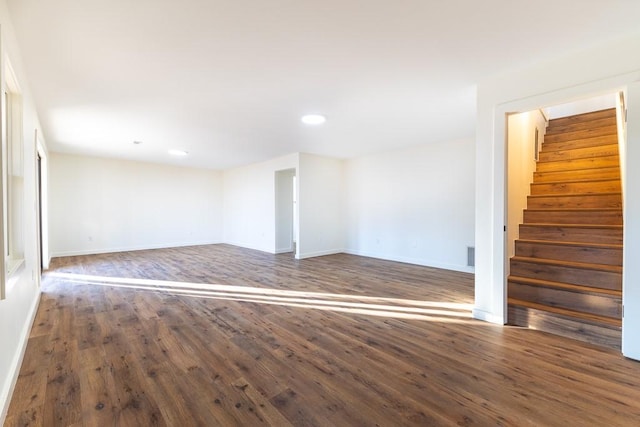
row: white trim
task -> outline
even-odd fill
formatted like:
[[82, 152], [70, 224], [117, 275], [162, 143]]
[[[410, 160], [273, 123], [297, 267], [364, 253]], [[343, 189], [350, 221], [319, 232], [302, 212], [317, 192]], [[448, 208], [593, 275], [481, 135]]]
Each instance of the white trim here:
[[18, 346], [18, 350], [15, 354], [9, 370], [11, 379], [5, 383], [5, 386], [0, 395], [0, 402], [2, 402], [2, 407], [0, 407], [0, 425], [4, 425], [13, 393], [18, 379], [20, 370], [27, 347], [30, 334], [37, 312], [40, 300], [40, 292], [37, 292], [28, 317], [29, 321], [25, 323], [21, 335], [20, 342]]
[[300, 254], [300, 253], [295, 255], [296, 259], [303, 259], [321, 256], [332, 255], [346, 252], [342, 249], [335, 249], [333, 250], [329, 250], [313, 252]]
[[473, 318], [479, 320], [491, 323], [500, 325], [504, 325], [505, 322], [502, 316], [498, 316], [484, 310], [474, 308], [472, 311]]
[[76, 251], [56, 252], [51, 254], [51, 258], [69, 256], [76, 256], [100, 254], [136, 251], [158, 249], [164, 249], [181, 247], [196, 246], [222, 244], [225, 242], [217, 241], [201, 241], [199, 242], [192, 242], [172, 243], [152, 245], [125, 247], [121, 247], [101, 249], [92, 249]]
[[277, 249], [275, 252], [275, 254], [292, 253], [294, 252], [293, 246], [289, 248]]
[[437, 261], [414, 258], [389, 255], [382, 256], [378, 254], [362, 251], [348, 249], [343, 252], [348, 254], [373, 258], [422, 266], [468, 273], [474, 273], [474, 267], [452, 264], [439, 262]]

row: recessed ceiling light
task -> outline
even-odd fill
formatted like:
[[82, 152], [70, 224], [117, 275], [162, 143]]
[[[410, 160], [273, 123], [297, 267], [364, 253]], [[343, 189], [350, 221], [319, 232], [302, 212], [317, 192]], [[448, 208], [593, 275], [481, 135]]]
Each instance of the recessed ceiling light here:
[[322, 115], [316, 114], [307, 114], [309, 115], [302, 116], [301, 120], [304, 124], [311, 125], [318, 125], [322, 124], [326, 122], [326, 117]]
[[170, 149], [172, 150], [168, 150], [168, 153], [175, 156], [185, 156], [189, 153], [186, 151], [182, 150]]

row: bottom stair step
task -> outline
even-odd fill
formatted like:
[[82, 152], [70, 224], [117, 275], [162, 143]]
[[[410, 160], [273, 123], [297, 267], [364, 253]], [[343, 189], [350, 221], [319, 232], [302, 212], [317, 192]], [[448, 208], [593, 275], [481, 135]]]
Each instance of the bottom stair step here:
[[570, 310], [609, 318], [622, 319], [622, 300], [620, 291], [605, 290], [554, 282], [538, 280], [513, 276], [508, 277], [508, 296], [513, 299], [555, 308]]
[[546, 306], [512, 298], [508, 298], [508, 324], [538, 330], [597, 345], [620, 350], [621, 346], [621, 320], [604, 316], [582, 313], [570, 310]]

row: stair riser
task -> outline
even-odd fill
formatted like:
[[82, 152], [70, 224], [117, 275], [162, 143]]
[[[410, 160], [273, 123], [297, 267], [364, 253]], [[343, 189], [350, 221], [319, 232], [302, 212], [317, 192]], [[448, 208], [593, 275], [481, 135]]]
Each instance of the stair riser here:
[[592, 195], [566, 196], [557, 195], [545, 196], [528, 196], [528, 208], [532, 209], [575, 208], [622, 208], [622, 199], [620, 194], [594, 194]]
[[530, 308], [508, 305], [508, 320], [509, 324], [526, 327], [598, 345], [620, 350], [621, 346], [621, 329], [604, 324], [591, 324], [585, 323], [580, 319], [574, 320], [569, 317]]
[[573, 242], [588, 243], [617, 244], [622, 244], [622, 229], [593, 228], [567, 227], [557, 226], [547, 227], [523, 224], [520, 227], [519, 238], [523, 239]]
[[541, 148], [541, 152], [546, 152], [562, 150], [568, 150], [584, 148], [617, 144], [618, 140], [617, 134], [610, 135], [606, 135], [597, 137], [580, 139], [576, 140], [557, 142], [550, 142], [547, 140], [544, 141]]
[[534, 179], [535, 183], [587, 180], [604, 179], [620, 179], [620, 171], [618, 167], [613, 167], [609, 168], [576, 170], [544, 172], [534, 172]]
[[518, 256], [576, 262], [602, 264], [620, 266], [622, 265], [622, 248], [610, 248], [588, 247], [561, 245], [516, 241], [515, 246], [515, 254]]
[[509, 297], [525, 301], [587, 313], [621, 319], [621, 297], [610, 295], [598, 295], [587, 293], [577, 292], [560, 289], [535, 286], [513, 282], [509, 282], [508, 287], [508, 293]]
[[614, 156], [618, 155], [618, 144], [616, 144], [602, 146], [581, 148], [565, 150], [549, 151], [544, 151], [540, 153], [539, 158], [540, 162], [556, 161], [591, 158], [595, 157]]
[[621, 187], [620, 180], [601, 180], [603, 181], [581, 182], [549, 183], [535, 183], [531, 184], [531, 194], [536, 195], [546, 194], [550, 195], [554, 194], [591, 193], [621, 192]]
[[545, 142], [551, 142], [551, 143], [568, 141], [602, 136], [613, 135], [617, 134], [617, 125], [611, 125], [609, 126], [599, 127], [597, 128], [564, 133], [558, 134], [549, 134], [544, 137]]
[[571, 123], [559, 124], [556, 122], [550, 122], [550, 124], [547, 128], [547, 134], [554, 134], [568, 132], [573, 132], [583, 130], [593, 129], [601, 127], [616, 125], [616, 117], [608, 117], [606, 118], [597, 119], [589, 120], [585, 120]]
[[572, 124], [579, 123], [588, 122], [607, 118], [613, 120], [617, 119], [616, 118], [617, 113], [615, 108], [606, 109], [592, 112], [585, 113], [577, 115], [552, 119], [549, 122], [549, 128], [565, 126]]
[[619, 156], [606, 156], [604, 157], [599, 157], [593, 158], [558, 161], [542, 162], [538, 162], [536, 172], [551, 172], [602, 168], [615, 167], [619, 167]]
[[511, 260], [510, 269], [510, 274], [522, 277], [559, 282], [603, 289], [622, 290], [622, 277], [621, 273], [578, 268], [577, 267], [561, 266], [535, 263], [513, 260]]
[[623, 225], [623, 220], [622, 211], [571, 211], [567, 212], [563, 211], [538, 211], [524, 210], [524, 223], [542, 223], [565, 224], [594, 224], [617, 225]]

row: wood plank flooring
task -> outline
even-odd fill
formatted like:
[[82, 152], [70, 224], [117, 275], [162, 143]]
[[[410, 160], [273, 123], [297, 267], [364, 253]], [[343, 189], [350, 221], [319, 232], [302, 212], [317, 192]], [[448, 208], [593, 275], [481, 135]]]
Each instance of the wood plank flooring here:
[[624, 359], [618, 352], [527, 329], [497, 326], [469, 319], [473, 297], [473, 275], [341, 254], [299, 261], [288, 255], [272, 255], [225, 245], [206, 246], [55, 259], [44, 278], [42, 298], [5, 426], [427, 426], [466, 425], [495, 426], [638, 425], [640, 418], [640, 363]]

